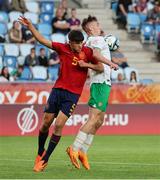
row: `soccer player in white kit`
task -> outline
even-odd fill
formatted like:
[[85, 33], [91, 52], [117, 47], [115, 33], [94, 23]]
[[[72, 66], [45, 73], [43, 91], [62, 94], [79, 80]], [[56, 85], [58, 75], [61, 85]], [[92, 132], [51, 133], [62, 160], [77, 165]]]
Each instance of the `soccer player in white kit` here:
[[[89, 171], [90, 167], [87, 156], [87, 152], [93, 140], [94, 136], [103, 123], [106, 110], [110, 93], [111, 85], [111, 69], [109, 65], [103, 64], [104, 71], [100, 73], [96, 71], [92, 70], [91, 71], [91, 77], [90, 98], [88, 103], [89, 107], [89, 117], [85, 124], [81, 127], [72, 145], [67, 148], [67, 152], [73, 165], [79, 170], [80, 166], [78, 159], [79, 159], [84, 167]], [[96, 18], [96, 17], [89, 16], [89, 17], [83, 20], [82, 25], [83, 30], [86, 32], [89, 37], [88, 38], [85, 45], [95, 50], [96, 48], [101, 54], [101, 55], [111, 61], [111, 56], [109, 48], [106, 42], [105, 41], [103, 36], [101, 36], [101, 28]], [[82, 67], [86, 67], [90, 68], [90, 65], [84, 61], [80, 61], [79, 64]], [[118, 67], [114, 69], [118, 69]]]

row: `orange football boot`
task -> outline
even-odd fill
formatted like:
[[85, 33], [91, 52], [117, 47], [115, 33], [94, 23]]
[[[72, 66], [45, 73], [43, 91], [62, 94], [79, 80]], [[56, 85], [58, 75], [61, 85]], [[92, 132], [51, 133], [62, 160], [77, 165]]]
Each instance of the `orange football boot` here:
[[35, 165], [40, 161], [41, 161], [44, 156], [45, 156], [46, 152], [46, 150], [44, 150], [42, 154], [42, 156], [38, 155], [36, 157], [34, 164]]
[[78, 154], [79, 156], [78, 151], [73, 151], [73, 150], [72, 146], [71, 146], [67, 148], [66, 151], [70, 159], [72, 164], [78, 169], [80, 169], [80, 165], [78, 159]]
[[36, 163], [33, 169], [35, 172], [40, 172], [44, 170], [48, 163], [44, 163], [44, 160], [40, 160], [37, 164]]
[[89, 171], [90, 167], [88, 160], [87, 154], [79, 150], [79, 157], [78, 155], [80, 162], [81, 160], [82, 165], [84, 166], [87, 171], [88, 169]]

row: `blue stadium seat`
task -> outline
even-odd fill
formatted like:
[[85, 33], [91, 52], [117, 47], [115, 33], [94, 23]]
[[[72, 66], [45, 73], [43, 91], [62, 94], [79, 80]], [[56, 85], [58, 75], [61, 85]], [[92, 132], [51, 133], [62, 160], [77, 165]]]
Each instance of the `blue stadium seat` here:
[[53, 81], [57, 80], [58, 76], [59, 68], [59, 66], [54, 66], [56, 67], [52, 66], [54, 67], [48, 67], [48, 71], [49, 79]]
[[1, 55], [0, 57], [0, 72], [2, 70], [3, 66], [3, 59]]
[[152, 84], [154, 81], [151, 79], [142, 79], [141, 78], [140, 83], [144, 85]]
[[23, 16], [23, 14], [21, 12], [17, 11], [11, 11], [9, 14], [9, 18], [11, 22], [15, 21], [16, 20], [21, 16]]
[[41, 13], [39, 17], [41, 23], [46, 23], [51, 24], [51, 23], [53, 16], [52, 14], [46, 13]]
[[26, 7], [29, 12], [38, 13], [39, 11], [39, 3], [38, 2], [26, 1], [25, 2]]
[[45, 1], [42, 1], [40, 4], [41, 13], [48, 13], [53, 14], [54, 12], [54, 2], [48, 1], [49, 2]]
[[142, 13], [140, 13], [139, 16], [141, 24], [143, 24], [147, 19], [147, 15]]
[[111, 4], [112, 14], [113, 20], [116, 20], [118, 18], [117, 15], [118, 2], [112, 2]]
[[19, 46], [16, 44], [10, 43], [6, 43], [5, 45], [4, 43], [5, 55], [12, 56], [18, 56], [19, 54]]
[[9, 19], [8, 14], [6, 12], [2, 11], [0, 11], [0, 22], [3, 22], [8, 23]]
[[52, 34], [52, 28], [50, 24], [45, 23], [41, 23], [39, 24], [38, 25], [38, 30], [41, 34], [50, 35]]
[[31, 80], [32, 76], [32, 74], [29, 67], [25, 66], [23, 70], [21, 75], [17, 81], [22, 80], [22, 81], [25, 80]]
[[39, 20], [38, 14], [30, 12], [25, 12], [24, 15], [26, 18], [30, 19], [33, 24], [37, 24]]
[[130, 32], [134, 32], [138, 33], [140, 28], [140, 22], [141, 24], [140, 20], [139, 15], [135, 13], [128, 13], [127, 16], [127, 30], [130, 34]]
[[3, 56], [4, 54], [4, 47], [1, 43], [0, 45], [0, 56]]
[[35, 81], [39, 80], [37, 81], [43, 81], [47, 80], [47, 68], [42, 66], [34, 66], [33, 68], [32, 66], [33, 80], [33, 81], [37, 80]]
[[154, 39], [154, 26], [152, 24], [144, 23], [143, 25], [142, 23], [141, 30], [141, 42], [144, 43], [153, 43]]
[[11, 67], [9, 68], [16, 69], [17, 67], [17, 58], [14, 56], [4, 56], [3, 60], [4, 64], [4, 66]]
[[0, 23], [0, 35], [1, 35], [5, 36], [7, 33], [7, 25], [5, 23], [1, 22]]

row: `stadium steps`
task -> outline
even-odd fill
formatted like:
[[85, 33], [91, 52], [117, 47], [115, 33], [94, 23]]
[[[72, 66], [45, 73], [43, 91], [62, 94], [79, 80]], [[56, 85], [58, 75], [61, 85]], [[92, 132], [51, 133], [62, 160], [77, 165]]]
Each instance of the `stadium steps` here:
[[155, 82], [160, 81], [160, 70], [159, 72], [160, 63], [153, 61], [154, 57], [155, 56], [153, 52], [149, 51], [146, 50], [140, 42], [140, 40], [135, 38], [136, 39], [132, 38], [131, 40], [132, 35], [130, 35], [124, 30], [118, 29], [117, 26], [112, 19], [112, 12], [110, 8], [110, 4], [108, 2], [107, 6], [103, 7], [102, 6], [103, 3], [101, 1], [97, 0], [84, 0], [86, 4], [89, 3], [88, 6], [89, 9], [78, 9], [77, 13], [81, 20], [89, 15], [95, 15], [101, 24], [103, 29], [106, 34], [112, 34], [116, 36], [120, 39], [120, 46], [122, 51], [128, 59], [128, 62], [130, 66], [135, 68], [137, 69], [139, 73], [140, 79], [145, 78], [152, 78]]

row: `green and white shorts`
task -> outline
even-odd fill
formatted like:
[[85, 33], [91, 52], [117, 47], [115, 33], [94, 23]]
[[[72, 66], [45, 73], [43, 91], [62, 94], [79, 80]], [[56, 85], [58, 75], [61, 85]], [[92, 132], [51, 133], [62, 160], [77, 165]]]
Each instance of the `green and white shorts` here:
[[102, 112], [106, 112], [106, 109], [108, 105], [108, 101], [110, 93], [111, 88], [112, 87], [108, 85], [104, 82], [105, 83], [92, 83], [91, 87], [90, 88], [90, 98], [88, 102], [88, 105], [92, 107], [96, 108], [102, 111]]

